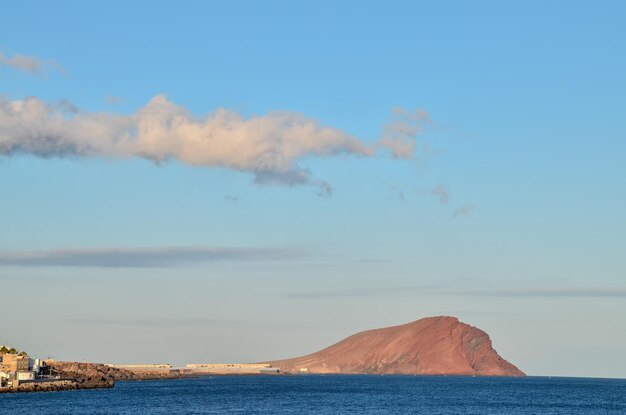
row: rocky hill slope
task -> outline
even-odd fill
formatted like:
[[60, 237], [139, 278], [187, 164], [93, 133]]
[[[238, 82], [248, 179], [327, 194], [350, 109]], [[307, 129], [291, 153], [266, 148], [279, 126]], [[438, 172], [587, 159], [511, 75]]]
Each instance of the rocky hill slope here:
[[524, 376], [523, 372], [500, 356], [493, 348], [489, 336], [482, 330], [461, 322], [455, 317], [440, 316], [420, 319], [414, 322], [397, 326], [366, 331], [353, 335], [323, 350], [306, 356], [283, 360], [267, 362], [285, 372], [334, 373], [412, 374], [437, 375], [505, 376]]
[[115, 381], [138, 380], [147, 380], [168, 379], [184, 377], [189, 377], [182, 374], [177, 370], [165, 371], [151, 371], [131, 370], [113, 367], [102, 364], [93, 363], [48, 361], [54, 372], [63, 378], [76, 380], [81, 388], [100, 387], [112, 387]]
[[134, 374], [128, 371], [111, 367], [101, 364], [89, 363], [69, 362], [49, 361], [49, 367], [53, 369], [53, 374], [59, 375], [64, 379], [71, 379], [76, 382], [79, 389], [92, 388], [100, 388], [113, 387], [116, 380], [129, 380], [134, 379]]

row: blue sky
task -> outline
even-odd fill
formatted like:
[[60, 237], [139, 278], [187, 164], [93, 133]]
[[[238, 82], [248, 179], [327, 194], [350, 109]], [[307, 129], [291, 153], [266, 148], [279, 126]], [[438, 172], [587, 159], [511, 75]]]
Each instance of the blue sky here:
[[[249, 361], [280, 358], [311, 352], [358, 330], [402, 323], [434, 314], [452, 314], [489, 332], [500, 354], [530, 374], [624, 377], [626, 294], [624, 248], [626, 197], [626, 58], [624, 52], [626, 7], [622, 1], [584, 2], [236, 2], [23, 2], [0, 4], [0, 280], [3, 292], [28, 292], [3, 298], [7, 309], [21, 309], [14, 320], [0, 322], [0, 340], [37, 354], [67, 359], [120, 362], [151, 361]], [[210, 150], [185, 135], [222, 134], [219, 144], [227, 147], [234, 137], [209, 123], [224, 108], [241, 141], [231, 150]], [[419, 130], [385, 142], [391, 129], [412, 126]], [[415, 143], [415, 150], [393, 155], [397, 143]], [[133, 144], [144, 126], [158, 126]], [[309, 135], [300, 132], [303, 124], [319, 128]], [[124, 133], [130, 135], [130, 144], [118, 140]], [[409, 116], [392, 116], [399, 107]]]

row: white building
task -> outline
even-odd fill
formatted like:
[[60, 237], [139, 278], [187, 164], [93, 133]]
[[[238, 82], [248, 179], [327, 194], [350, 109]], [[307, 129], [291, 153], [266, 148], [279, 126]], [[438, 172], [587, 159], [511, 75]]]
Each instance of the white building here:
[[35, 372], [33, 371], [19, 371], [17, 372], [16, 373], [16, 377], [18, 381], [23, 381], [34, 380], [35, 378]]

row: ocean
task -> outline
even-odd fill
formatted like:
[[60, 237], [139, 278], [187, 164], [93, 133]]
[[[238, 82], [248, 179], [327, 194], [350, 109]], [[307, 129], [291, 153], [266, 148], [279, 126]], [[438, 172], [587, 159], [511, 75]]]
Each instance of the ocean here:
[[228, 413], [255, 414], [293, 414], [304, 413], [327, 414], [474, 414], [479, 415], [502, 414], [626, 414], [626, 380], [606, 379], [530, 377], [526, 378], [511, 378], [372, 375], [317, 375], [279, 376], [224, 376], [152, 381], [118, 382], [113, 389], [84, 390], [0, 395], [0, 414], [64, 414], [224, 414]]

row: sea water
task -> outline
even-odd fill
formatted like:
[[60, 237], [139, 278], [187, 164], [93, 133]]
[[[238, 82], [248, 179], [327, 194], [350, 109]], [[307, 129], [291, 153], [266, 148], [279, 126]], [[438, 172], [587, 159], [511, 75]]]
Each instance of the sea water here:
[[153, 381], [118, 382], [113, 389], [82, 390], [41, 393], [10, 394], [0, 395], [0, 414], [134, 414], [213, 414], [230, 413], [253, 414], [289, 414], [306, 413], [329, 414], [481, 414], [626, 414], [626, 380], [604, 379], [530, 377], [524, 378], [513, 378], [365, 375], [311, 375], [277, 376], [222, 376]]

